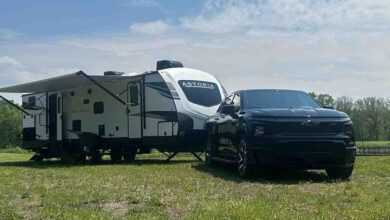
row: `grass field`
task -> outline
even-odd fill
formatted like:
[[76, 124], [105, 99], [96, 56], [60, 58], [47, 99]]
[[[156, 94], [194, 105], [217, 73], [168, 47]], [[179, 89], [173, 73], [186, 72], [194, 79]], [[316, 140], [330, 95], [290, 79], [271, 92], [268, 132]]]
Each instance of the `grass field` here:
[[111, 164], [108, 160], [99, 165], [65, 166], [55, 160], [41, 163], [27, 162], [30, 154], [20, 154], [0, 153], [0, 219], [166, 219], [311, 219], [315, 218], [350, 219], [390, 219], [390, 157], [359, 157], [352, 180], [348, 182], [330, 181], [323, 171], [287, 171], [261, 177], [251, 181], [242, 181], [231, 168], [218, 167], [210, 168], [186, 155], [179, 156], [172, 163], [165, 163], [158, 159], [150, 159], [151, 156], [157, 158], [161, 156], [154, 154], [132, 164]]

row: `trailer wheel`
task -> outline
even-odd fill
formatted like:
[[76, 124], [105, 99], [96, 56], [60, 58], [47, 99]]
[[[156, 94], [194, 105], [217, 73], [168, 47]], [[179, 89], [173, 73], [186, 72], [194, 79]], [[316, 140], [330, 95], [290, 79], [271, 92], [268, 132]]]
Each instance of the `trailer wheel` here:
[[62, 163], [67, 164], [80, 164], [85, 163], [86, 159], [86, 155], [82, 152], [63, 151], [62, 151], [60, 160], [61, 160]]
[[137, 148], [131, 148], [133, 149], [125, 150], [123, 153], [123, 157], [125, 161], [130, 162], [134, 161], [137, 153]]
[[96, 149], [92, 151], [90, 157], [90, 162], [94, 164], [100, 162], [102, 159], [102, 153], [100, 152], [101, 151]]
[[111, 161], [116, 162], [120, 162], [122, 159], [122, 154], [120, 150], [115, 149], [111, 149], [110, 151], [110, 155]]

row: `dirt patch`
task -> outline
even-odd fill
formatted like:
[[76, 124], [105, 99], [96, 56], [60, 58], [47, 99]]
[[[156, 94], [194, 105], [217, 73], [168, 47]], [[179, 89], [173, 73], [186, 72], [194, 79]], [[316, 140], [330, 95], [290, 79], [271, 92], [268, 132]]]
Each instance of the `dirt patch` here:
[[143, 206], [143, 204], [135, 201], [112, 201], [104, 203], [101, 205], [104, 211], [116, 216], [125, 216], [128, 212], [128, 211], [139, 208]]
[[104, 211], [105, 211], [117, 216], [123, 216], [128, 212], [129, 208], [129, 202], [127, 201], [113, 201], [111, 202], [103, 203], [102, 206]]

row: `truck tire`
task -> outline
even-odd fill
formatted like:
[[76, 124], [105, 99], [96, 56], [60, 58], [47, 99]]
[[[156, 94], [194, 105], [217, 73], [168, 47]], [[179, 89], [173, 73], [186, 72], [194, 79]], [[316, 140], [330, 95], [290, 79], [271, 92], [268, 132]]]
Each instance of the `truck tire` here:
[[238, 142], [237, 162], [237, 167], [239, 174], [242, 178], [249, 179], [254, 177], [255, 171], [255, 167], [251, 164], [248, 161], [249, 152], [248, 151], [248, 143], [247, 143], [245, 135], [243, 135], [240, 139], [239, 144]]
[[327, 174], [329, 178], [334, 179], [347, 180], [351, 177], [354, 167], [352, 166], [348, 167], [340, 167], [330, 168], [326, 169]]

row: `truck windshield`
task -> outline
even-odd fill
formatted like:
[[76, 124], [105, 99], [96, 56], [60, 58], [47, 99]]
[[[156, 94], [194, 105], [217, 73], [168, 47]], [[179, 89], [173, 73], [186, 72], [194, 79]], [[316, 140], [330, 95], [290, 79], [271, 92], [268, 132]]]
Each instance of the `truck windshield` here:
[[187, 98], [192, 103], [208, 107], [214, 106], [220, 104], [221, 100], [221, 96], [218, 85], [217, 84], [209, 82], [202, 81], [186, 80], [181, 80], [180, 79], [179, 84]]
[[262, 108], [267, 109], [304, 108], [319, 108], [321, 107], [312, 97], [307, 94], [303, 92], [297, 91], [275, 90], [254, 90], [245, 92], [245, 99], [244, 103], [247, 108]]

